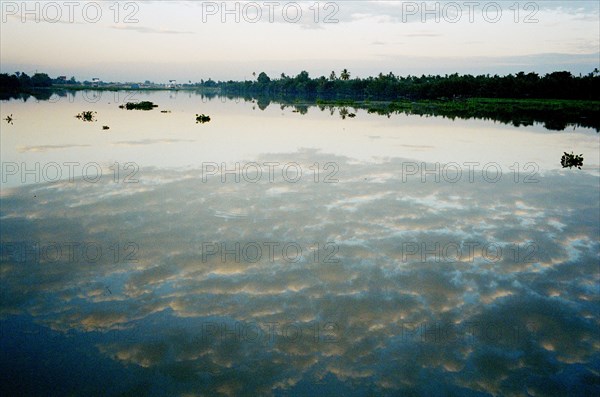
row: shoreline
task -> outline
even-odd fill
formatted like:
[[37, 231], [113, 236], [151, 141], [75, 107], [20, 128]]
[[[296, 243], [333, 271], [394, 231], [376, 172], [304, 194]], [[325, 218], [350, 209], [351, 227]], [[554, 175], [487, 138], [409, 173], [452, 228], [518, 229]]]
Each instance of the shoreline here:
[[399, 98], [394, 100], [372, 100], [364, 98], [323, 98], [318, 95], [258, 95], [250, 93], [242, 94], [219, 88], [191, 87], [180, 87], [172, 89], [161, 87], [148, 87], [132, 88], [121, 85], [105, 87], [73, 86], [52, 86], [51, 87], [12, 93], [0, 92], [0, 100], [25, 99], [32, 96], [40, 100], [47, 100], [56, 92], [72, 92], [87, 91], [110, 92], [128, 91], [145, 92], [176, 91], [192, 92], [212, 98], [218, 97], [243, 98], [249, 101], [258, 101], [262, 110], [273, 102], [299, 108], [300, 113], [310, 107], [314, 106], [322, 108], [341, 108], [340, 116], [354, 117], [353, 113], [347, 113], [345, 108], [361, 109], [373, 114], [388, 116], [392, 114], [432, 115], [453, 119], [489, 119], [517, 126], [529, 126], [537, 122], [542, 123], [547, 129], [561, 131], [573, 126], [591, 128], [600, 133], [600, 101], [581, 99], [551, 99], [483, 98], [478, 97], [462, 98], [414, 99]]

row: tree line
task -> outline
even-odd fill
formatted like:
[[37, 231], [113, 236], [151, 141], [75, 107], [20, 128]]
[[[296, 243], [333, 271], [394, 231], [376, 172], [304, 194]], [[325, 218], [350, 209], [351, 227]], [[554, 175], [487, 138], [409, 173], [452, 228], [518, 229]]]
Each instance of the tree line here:
[[338, 77], [334, 71], [328, 77], [311, 78], [306, 70], [293, 77], [282, 74], [274, 80], [262, 71], [253, 81], [203, 81], [196, 85], [205, 88], [217, 88], [224, 93], [245, 96], [305, 97], [316, 99], [339, 99], [392, 101], [397, 100], [484, 98], [600, 100], [600, 74], [598, 69], [584, 76], [575, 76], [567, 71], [558, 71], [541, 76], [536, 73], [521, 72], [504, 76], [492, 75], [464, 75], [454, 74], [442, 76], [437, 75], [397, 77], [393, 72], [372, 77], [352, 79], [348, 70], [344, 69]]
[[7, 74], [0, 74], [0, 91], [5, 92], [25, 92], [32, 89], [39, 88], [47, 88], [52, 86], [53, 80], [45, 73], [36, 73], [31, 77], [25, 73], [17, 72], [11, 75]]
[[[600, 100], [600, 73], [597, 69], [586, 75], [575, 76], [567, 71], [559, 71], [543, 75], [521, 72], [504, 76], [492, 75], [463, 75], [455, 74], [447, 75], [397, 76], [393, 72], [365, 78], [351, 78], [351, 73], [346, 68], [337, 75], [333, 70], [328, 77], [323, 76], [311, 78], [306, 70], [293, 77], [283, 73], [277, 78], [271, 78], [264, 71], [257, 75], [253, 72], [254, 80], [240, 81], [215, 81], [211, 79], [193, 84], [186, 84], [184, 88], [200, 88], [216, 90], [229, 95], [260, 97], [321, 99], [326, 100], [377, 100], [381, 101], [422, 100], [443, 100], [475, 98], [528, 99], [557, 99]], [[8, 93], [29, 92], [38, 88], [48, 88], [58, 83], [62, 88], [69, 85], [82, 85], [72, 77], [68, 81], [64, 77], [53, 79], [45, 73], [36, 73], [31, 77], [25, 73], [17, 72], [11, 75], [0, 73], [0, 92]], [[91, 85], [86, 80], [83, 85]]]

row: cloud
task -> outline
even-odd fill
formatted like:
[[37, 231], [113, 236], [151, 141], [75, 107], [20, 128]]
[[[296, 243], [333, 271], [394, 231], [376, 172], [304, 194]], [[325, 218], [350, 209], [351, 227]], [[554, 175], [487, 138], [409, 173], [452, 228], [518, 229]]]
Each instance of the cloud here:
[[186, 142], [195, 142], [195, 140], [175, 139], [142, 139], [144, 140], [128, 141], [119, 141], [112, 144], [118, 146], [136, 146], [143, 145], [162, 144], [166, 144]]
[[597, 66], [599, 53], [545, 53], [511, 56], [494, 57], [490, 56], [462, 56], [450, 57], [410, 56], [388, 53], [373, 54], [381, 60], [378, 62], [392, 62], [402, 66], [403, 75], [414, 73], [418, 75], [431, 73], [436, 74], [454, 73], [487, 74], [492, 70], [498, 74], [516, 73], [520, 71], [535, 71], [542, 74], [554, 72], [558, 70], [568, 70], [589, 73]]
[[189, 31], [180, 31], [161, 28], [156, 28], [140, 26], [124, 25], [111, 25], [111, 28], [114, 29], [128, 31], [135, 31], [140, 33], [161, 34], [195, 34], [195, 32]]
[[32, 152], [44, 152], [54, 150], [58, 150], [74, 148], [83, 148], [92, 146], [90, 145], [71, 145], [65, 144], [67, 145], [44, 145], [30, 146], [20, 147], [16, 149], [21, 153]]
[[428, 145], [418, 145], [402, 144], [397, 145], [397, 146], [414, 149], [419, 150], [428, 150], [436, 148], [434, 147], [436, 146]]

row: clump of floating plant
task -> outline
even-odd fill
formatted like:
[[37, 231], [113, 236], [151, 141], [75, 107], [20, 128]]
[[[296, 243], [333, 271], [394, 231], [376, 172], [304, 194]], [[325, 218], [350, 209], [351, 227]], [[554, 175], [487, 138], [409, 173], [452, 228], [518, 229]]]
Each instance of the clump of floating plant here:
[[206, 123], [211, 121], [211, 119], [209, 116], [202, 114], [198, 115], [197, 113], [196, 116], [196, 123]]
[[565, 151], [564, 154], [561, 159], [561, 164], [563, 168], [569, 168], [576, 167], [580, 170], [583, 165], [583, 163], [584, 159], [582, 154], [578, 155], [574, 155], [572, 151], [570, 155], [566, 152]]
[[110, 127], [105, 125], [101, 128], [104, 130], [109, 130], [110, 128]]
[[161, 110], [161, 113], [171, 113], [171, 110]]
[[97, 121], [95, 117], [95, 115], [98, 113], [94, 111], [82, 111], [82, 112], [76, 115], [75, 117], [85, 122], [92, 122]]
[[6, 123], [13, 124], [13, 116], [11, 113], [10, 115], [7, 115], [7, 116], [4, 120], [8, 122]]
[[120, 105], [119, 108], [123, 109], [132, 110], [151, 110], [156, 107], [158, 107], [159, 106], [153, 103], [154, 102], [147, 101], [144, 101], [140, 102], [129, 102], [124, 105]]

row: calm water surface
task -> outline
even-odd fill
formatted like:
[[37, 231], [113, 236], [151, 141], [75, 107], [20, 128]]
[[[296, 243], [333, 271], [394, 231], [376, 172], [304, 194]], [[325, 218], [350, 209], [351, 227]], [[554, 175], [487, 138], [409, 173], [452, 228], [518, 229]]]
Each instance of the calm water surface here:
[[[244, 100], [208, 99], [193, 92], [82, 92], [45, 101], [1, 101], [1, 116], [13, 114], [13, 124], [2, 121], [1, 264], [1, 391], [13, 395], [345, 395], [587, 395], [600, 392], [599, 277], [600, 242], [600, 139], [593, 130], [548, 131], [539, 125], [518, 128], [489, 121], [394, 115], [388, 118], [349, 108], [357, 117], [342, 119], [337, 109], [310, 107], [305, 114], [273, 102], [268, 107]], [[584, 169], [561, 169], [560, 159], [564, 151], [585, 154]], [[118, 109], [123, 102], [151, 100], [160, 106], [149, 112]], [[96, 122], [85, 123], [73, 116], [84, 110], [96, 110]], [[210, 123], [195, 124], [195, 114], [209, 114]]]

